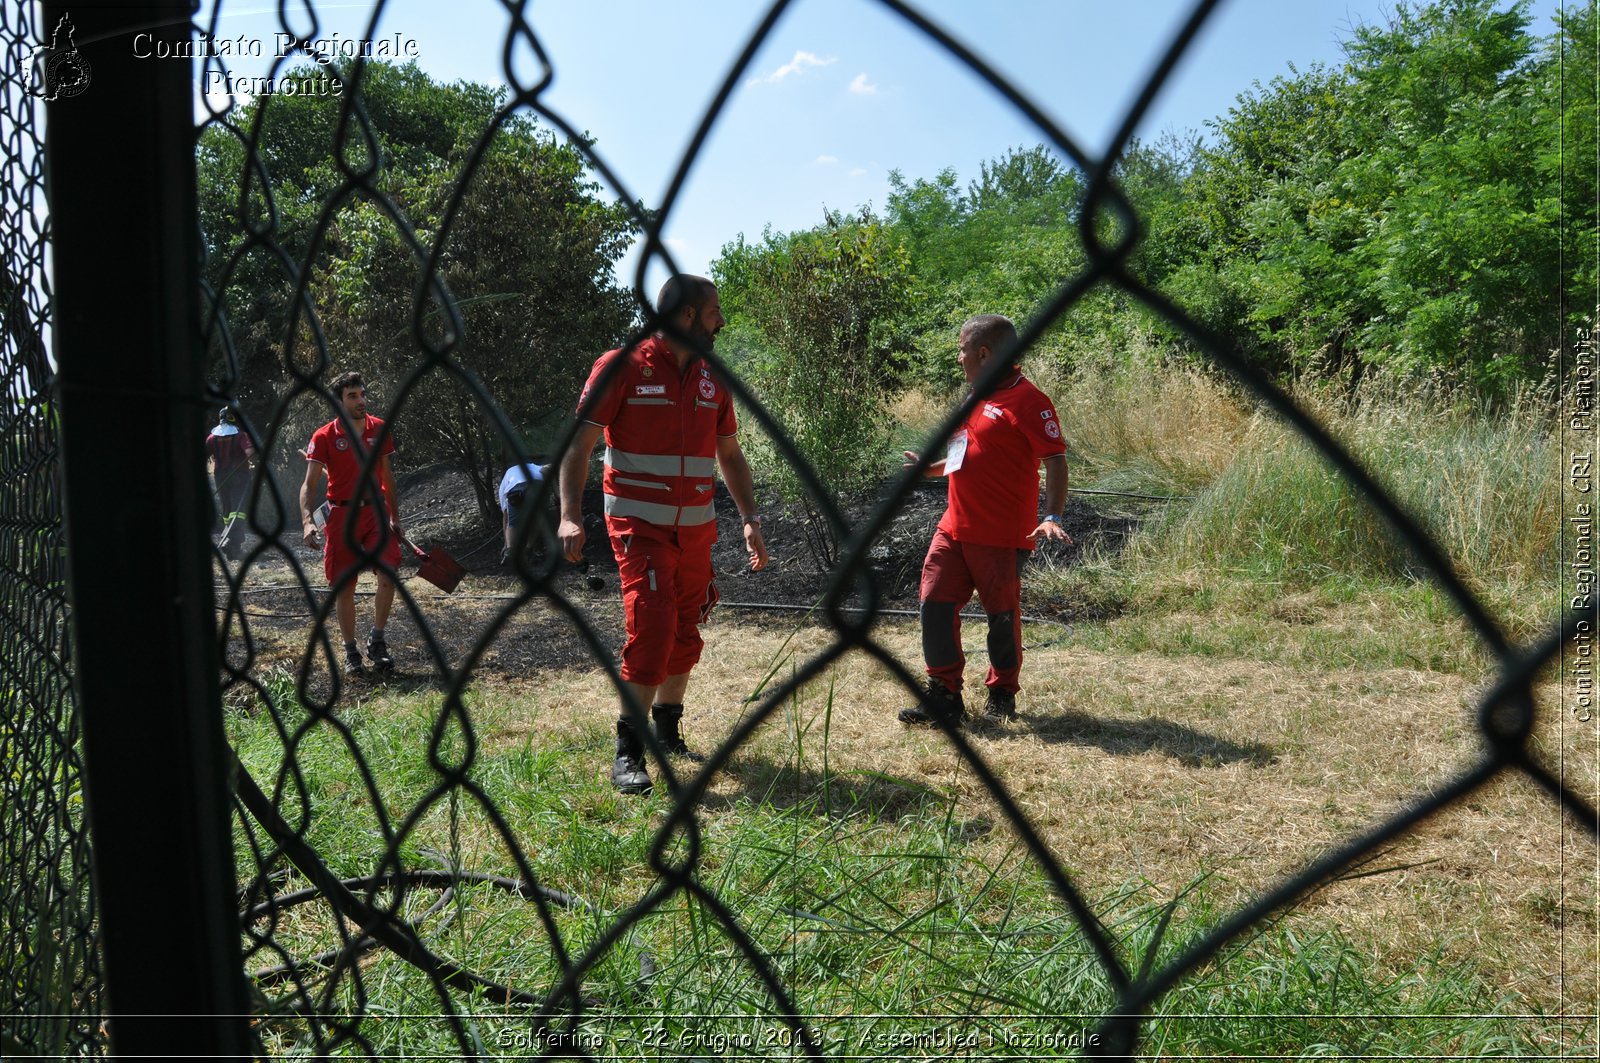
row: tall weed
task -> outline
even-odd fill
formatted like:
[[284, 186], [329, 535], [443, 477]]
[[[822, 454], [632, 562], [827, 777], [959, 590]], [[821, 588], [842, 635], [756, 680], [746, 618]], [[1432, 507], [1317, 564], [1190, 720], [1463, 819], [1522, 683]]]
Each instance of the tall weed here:
[[[1492, 411], [1463, 406], [1438, 393], [1379, 384], [1348, 401], [1310, 392], [1299, 398], [1448, 555], [1463, 577], [1480, 586], [1538, 587], [1554, 572], [1559, 528], [1560, 487], [1556, 441], [1548, 402], [1541, 394], [1529, 392]], [[1254, 416], [1231, 462], [1195, 502], [1145, 538], [1141, 552], [1147, 563], [1223, 569], [1267, 581], [1304, 584], [1340, 577], [1406, 579], [1423, 575], [1415, 559], [1366, 499], [1290, 428], [1263, 412]]]
[[[1119, 490], [1187, 493], [1211, 482], [1227, 468], [1251, 423], [1249, 407], [1229, 385], [1193, 366], [1171, 364], [1153, 350], [1118, 360], [1079, 357], [1072, 360], [1057, 350], [1042, 350], [1024, 358], [1022, 369], [1054, 402], [1067, 436], [1074, 483]], [[914, 388], [895, 397], [888, 408], [903, 437], [915, 435], [915, 446], [963, 396], [959, 389], [942, 396]]]
[[1227, 468], [1251, 423], [1248, 408], [1225, 384], [1193, 367], [1113, 367], [1081, 365], [1056, 391], [1055, 401], [1070, 441], [1087, 470], [1097, 474], [1096, 479], [1133, 488], [1139, 485], [1164, 491], [1189, 492], [1212, 482]]

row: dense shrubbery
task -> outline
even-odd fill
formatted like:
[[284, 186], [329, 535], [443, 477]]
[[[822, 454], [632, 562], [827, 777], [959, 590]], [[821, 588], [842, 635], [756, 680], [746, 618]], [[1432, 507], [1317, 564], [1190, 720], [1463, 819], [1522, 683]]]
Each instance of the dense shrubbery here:
[[[907, 253], [882, 223], [865, 210], [853, 219], [830, 212], [820, 229], [781, 237], [767, 232], [760, 245], [747, 245], [742, 239], [726, 248], [718, 265], [724, 311], [734, 323], [722, 344], [725, 356], [736, 362], [745, 380], [833, 497], [855, 495], [880, 479], [891, 426], [884, 407], [887, 390], [897, 382], [900, 368], [889, 324], [903, 305], [909, 285]], [[798, 502], [805, 514], [808, 541], [816, 561], [825, 569], [837, 558], [840, 535], [788, 462], [767, 443], [753, 447], [758, 462], [787, 500]]]
[[[1596, 272], [1594, 9], [1578, 4], [1549, 38], [1534, 35], [1523, 3], [1501, 13], [1495, 0], [1445, 0], [1422, 7], [1399, 5], [1386, 26], [1359, 26], [1347, 43], [1343, 66], [1290, 72], [1248, 92], [1212, 124], [1209, 142], [1176, 138], [1131, 146], [1118, 163], [1118, 179], [1145, 227], [1130, 270], [1280, 378], [1333, 375], [1354, 382], [1370, 369], [1464, 386], [1484, 396], [1502, 396], [1548, 375], [1569, 328], [1591, 312]], [[944, 388], [955, 383], [954, 330], [972, 312], [1002, 312], [1024, 321], [1086, 264], [1077, 226], [1086, 179], [1043, 147], [1009, 152], [962, 189], [954, 171], [911, 181], [896, 173], [883, 224], [908, 257], [910, 281], [904, 300], [865, 307], [834, 291], [833, 310], [841, 316], [868, 316], [883, 345], [878, 355], [902, 377]], [[1048, 359], [1070, 365], [1159, 339], [1164, 357], [1191, 354], [1184, 340], [1125, 293], [1102, 286], [1053, 325], [1040, 344]], [[774, 273], [758, 265], [799, 241], [823, 238], [826, 226], [807, 234], [768, 235], [763, 245], [732, 244], [714, 269], [731, 306], [755, 306]], [[735, 312], [731, 321], [761, 334], [773, 349], [787, 350], [783, 321]]]
[[[286, 454], [302, 446], [311, 426], [332, 417], [331, 406], [306, 401], [280, 406], [297, 373], [312, 373], [324, 348], [334, 371], [363, 370], [386, 413], [396, 413], [407, 465], [448, 462], [470, 476], [486, 519], [495, 511], [494, 487], [514, 444], [540, 449], [539, 432], [553, 432], [567, 415], [593, 357], [622, 339], [633, 318], [632, 300], [611, 273], [634, 227], [626, 208], [603, 200], [580, 152], [522, 113], [502, 115], [507, 92], [469, 83], [436, 84], [416, 67], [369, 63], [361, 80], [361, 99], [371, 139], [352, 121], [340, 140], [341, 97], [285, 93], [250, 102], [232, 119], [240, 137], [220, 125], [207, 126], [197, 150], [208, 279], [222, 288], [237, 353], [237, 384], [216, 373], [258, 427], [277, 426], [288, 435]], [[508, 438], [466, 383], [477, 380], [522, 439]], [[437, 365], [403, 395], [399, 393], [418, 366], [422, 344], [442, 354]], [[434, 290], [417, 291], [435, 255], [437, 280], [453, 295], [454, 307], [447, 311]], [[263, 189], [261, 170], [248, 167], [243, 136], [252, 137], [270, 189]], [[271, 237], [290, 262], [249, 233], [271, 219]], [[493, 140], [471, 168], [478, 142], [493, 128]], [[297, 308], [294, 284], [305, 273], [305, 305]], [[347, 176], [351, 175], [374, 171], [366, 189]]]

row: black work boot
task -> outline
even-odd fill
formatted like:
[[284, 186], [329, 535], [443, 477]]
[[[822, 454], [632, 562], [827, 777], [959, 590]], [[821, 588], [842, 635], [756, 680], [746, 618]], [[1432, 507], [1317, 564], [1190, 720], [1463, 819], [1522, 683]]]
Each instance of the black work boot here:
[[346, 654], [345, 675], [352, 677], [363, 677], [368, 674], [360, 651], [352, 643], [346, 645]]
[[367, 655], [374, 668], [382, 672], [387, 672], [393, 669], [394, 662], [389, 653], [384, 636], [375, 634], [370, 637], [367, 649]]
[[937, 678], [928, 675], [924, 694], [920, 703], [899, 710], [898, 718], [902, 723], [914, 725], [931, 725], [944, 719], [958, 727], [966, 717], [963, 699], [959, 693], [951, 691]]
[[680, 722], [683, 711], [683, 705], [657, 703], [652, 706], [651, 713], [656, 735], [666, 752], [671, 755], [683, 757], [694, 762], [703, 762], [706, 757], [690, 750], [682, 736], [680, 728]]
[[987, 726], [1015, 719], [1017, 714], [1015, 698], [1015, 692], [1008, 691], [995, 687], [989, 687], [983, 712], [977, 718], [975, 722]]
[[625, 794], [643, 794], [651, 791], [652, 783], [646, 767], [642, 743], [633, 730], [631, 722], [626, 719], [619, 719], [617, 723], [616, 757], [611, 772], [611, 781], [618, 791]]

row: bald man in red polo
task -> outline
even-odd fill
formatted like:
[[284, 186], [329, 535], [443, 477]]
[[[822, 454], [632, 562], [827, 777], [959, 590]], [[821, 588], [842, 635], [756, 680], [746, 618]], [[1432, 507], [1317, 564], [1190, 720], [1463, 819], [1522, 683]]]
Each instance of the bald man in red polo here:
[[[970, 387], [993, 358], [1009, 358], [1010, 365], [993, 392], [979, 402], [951, 440], [946, 458], [930, 465], [925, 475], [948, 477], [948, 504], [925, 557], [919, 589], [922, 642], [927, 679], [922, 701], [899, 712], [899, 720], [912, 725], [943, 723], [955, 726], [967, 719], [962, 693], [965, 658], [962, 651], [960, 611], [976, 591], [986, 616], [988, 659], [985, 708], [978, 721], [989, 725], [1014, 716], [1022, 660], [1020, 578], [1024, 562], [1040, 538], [1072, 543], [1060, 520], [1069, 485], [1065, 442], [1053, 403], [1016, 367], [1018, 339], [1013, 322], [999, 314], [970, 317], [960, 332], [958, 362]], [[1039, 468], [1045, 470], [1044, 513], [1039, 515]], [[908, 466], [918, 461], [917, 453], [904, 452]]]

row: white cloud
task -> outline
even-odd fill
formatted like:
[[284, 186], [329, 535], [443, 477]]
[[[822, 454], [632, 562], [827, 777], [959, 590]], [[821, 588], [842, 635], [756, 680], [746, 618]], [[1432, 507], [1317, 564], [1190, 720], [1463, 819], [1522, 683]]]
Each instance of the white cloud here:
[[849, 84], [849, 91], [856, 94], [865, 95], [877, 94], [878, 86], [868, 80], [867, 74], [863, 72], [857, 75]]
[[821, 154], [814, 161], [813, 165], [837, 165], [840, 160], [835, 156], [827, 154]]
[[868, 173], [867, 169], [859, 167], [850, 169], [849, 176], [854, 177], [861, 177]]
[[836, 58], [823, 58], [811, 52], [797, 51], [791, 60], [768, 75], [751, 78], [751, 83], [777, 83], [792, 74], [799, 74], [809, 68], [827, 66], [837, 62]]

